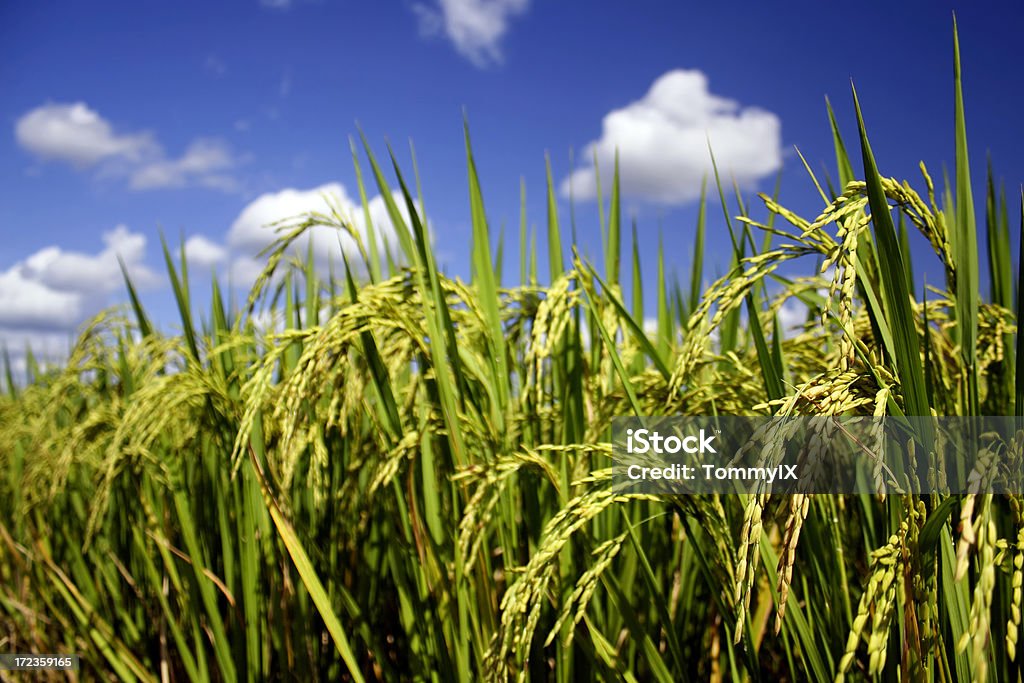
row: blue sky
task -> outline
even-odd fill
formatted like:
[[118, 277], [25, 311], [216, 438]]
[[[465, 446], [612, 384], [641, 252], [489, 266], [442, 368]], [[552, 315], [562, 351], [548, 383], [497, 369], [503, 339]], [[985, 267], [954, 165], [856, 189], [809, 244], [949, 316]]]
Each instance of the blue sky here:
[[[956, 10], [960, 29], [969, 137], [978, 185], [987, 150], [1013, 201], [1024, 175], [1024, 138], [1019, 133], [1024, 53], [1017, 45], [1023, 7], [1011, 2], [722, 3], [507, 0], [436, 0], [365, 2], [346, 0], [236, 0], [220, 2], [143, 2], [39, 3], [16, 0], [0, 6], [0, 231], [0, 339], [17, 355], [27, 342], [47, 354], [58, 354], [77, 325], [102, 306], [124, 302], [116, 255], [127, 262], [157, 320], [173, 326], [170, 289], [160, 264], [159, 233], [189, 238], [194, 272], [220, 271], [242, 285], [253, 272], [252, 256], [267, 236], [260, 223], [315, 206], [318, 188], [339, 193], [346, 208], [359, 204], [347, 139], [361, 126], [379, 155], [389, 139], [408, 169], [408, 140], [414, 140], [435, 247], [450, 273], [466, 275], [470, 231], [461, 114], [467, 111], [492, 228], [509, 226], [508, 258], [516, 258], [520, 177], [527, 181], [529, 224], [544, 227], [544, 153], [561, 188], [573, 177], [580, 242], [598, 255], [597, 216], [583, 153], [595, 149], [604, 161], [617, 146], [622, 154], [626, 210], [637, 217], [643, 257], [653, 267], [660, 227], [670, 267], [688, 266], [695, 212], [694, 189], [708, 162], [701, 141], [710, 136], [720, 162], [748, 191], [769, 190], [782, 167], [782, 203], [812, 217], [822, 208], [793, 150], [797, 146], [816, 170], [834, 167], [823, 97], [830, 96], [849, 143], [855, 142], [849, 80], [855, 79], [881, 171], [920, 184], [916, 166], [923, 159], [937, 178], [952, 161], [951, 15]], [[728, 249], [719, 207], [710, 206], [708, 276], [727, 266]], [[562, 196], [562, 220], [568, 221], [568, 200]], [[206, 289], [198, 275], [193, 291]]]

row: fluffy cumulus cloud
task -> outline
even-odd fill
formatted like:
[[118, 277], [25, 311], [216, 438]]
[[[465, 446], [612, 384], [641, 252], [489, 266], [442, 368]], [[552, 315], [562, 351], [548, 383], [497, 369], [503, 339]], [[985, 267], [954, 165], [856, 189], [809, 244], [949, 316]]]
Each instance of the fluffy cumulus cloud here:
[[74, 292], [55, 290], [28, 276], [21, 267], [15, 267], [0, 273], [0, 331], [6, 328], [21, 329], [56, 329], [71, 327], [82, 318], [82, 298]]
[[[782, 164], [780, 120], [774, 113], [752, 107], [742, 108], [737, 102], [710, 93], [707, 76], [697, 70], [673, 70], [659, 77], [642, 99], [607, 114], [603, 120], [601, 137], [586, 146], [583, 158], [590, 160], [596, 155], [600, 167], [610, 170], [618, 149], [623, 194], [662, 204], [680, 204], [698, 197], [702, 179], [712, 173], [709, 141], [719, 168], [726, 179], [733, 178], [742, 186], [749, 187], [757, 181], [778, 171]], [[576, 169], [562, 183], [562, 193], [568, 194], [570, 183], [576, 198], [591, 199], [596, 196], [596, 177], [594, 167], [589, 164]], [[608, 179], [611, 174], [606, 170], [602, 177]]]
[[[339, 183], [330, 183], [309, 189], [289, 188], [261, 195], [244, 207], [226, 233], [223, 245], [201, 237], [191, 238], [186, 244], [186, 258], [204, 265], [227, 262], [229, 277], [236, 286], [248, 286], [256, 279], [266, 261], [257, 255], [279, 236], [272, 224], [317, 213], [334, 222], [334, 214], [353, 229], [367, 249], [369, 232], [363, 207], [350, 197], [345, 187]], [[294, 245], [295, 254], [304, 259], [311, 243], [316, 266], [325, 274], [331, 266], [339, 271], [343, 266], [342, 253], [354, 268], [362, 269], [365, 264], [355, 239], [349, 232], [325, 225], [310, 228]], [[396, 260], [400, 260], [397, 236], [382, 196], [378, 195], [368, 200], [367, 207], [381, 257], [388, 248]], [[410, 217], [399, 193], [395, 193], [394, 198], [406, 222]]]
[[149, 133], [124, 134], [115, 132], [111, 124], [84, 103], [50, 104], [38, 107], [21, 116], [15, 124], [15, 138], [22, 147], [41, 158], [63, 161], [80, 168], [89, 167], [108, 159], [117, 158], [129, 161], [138, 161], [155, 153], [157, 145]]
[[429, 36], [443, 34], [452, 42], [458, 52], [475, 65], [481, 67], [501, 62], [503, 58], [500, 43], [512, 18], [526, 12], [530, 0], [438, 0], [434, 5], [419, 3], [412, 5], [419, 19], [421, 34]]
[[104, 249], [92, 254], [70, 251], [54, 246], [44, 248], [0, 273], [0, 340], [12, 347], [11, 341], [39, 332], [61, 332], [68, 334], [87, 318], [105, 305], [110, 294], [124, 286], [118, 258], [123, 262], [138, 287], [149, 287], [159, 280], [156, 274], [144, 265], [146, 238], [122, 225], [103, 234]]
[[237, 189], [237, 182], [227, 173], [236, 163], [227, 145], [221, 141], [214, 139], [198, 139], [190, 144], [181, 157], [174, 159], [160, 159], [138, 167], [130, 175], [130, 186], [134, 189], [145, 189], [183, 187], [190, 184], [196, 184], [206, 187], [231, 191]]
[[188, 264], [204, 268], [213, 267], [225, 261], [228, 255], [226, 248], [201, 235], [196, 235], [187, 239], [184, 246], [185, 254]]
[[238, 190], [240, 185], [230, 173], [239, 162], [226, 143], [216, 138], [199, 138], [191, 142], [179, 158], [168, 156], [151, 132], [120, 132], [96, 111], [83, 102], [68, 104], [48, 104], [40, 106], [22, 115], [15, 124], [15, 137], [21, 147], [41, 160], [64, 162], [80, 170], [98, 167], [104, 176], [125, 177], [131, 189], [142, 190], [198, 186], [230, 192]]

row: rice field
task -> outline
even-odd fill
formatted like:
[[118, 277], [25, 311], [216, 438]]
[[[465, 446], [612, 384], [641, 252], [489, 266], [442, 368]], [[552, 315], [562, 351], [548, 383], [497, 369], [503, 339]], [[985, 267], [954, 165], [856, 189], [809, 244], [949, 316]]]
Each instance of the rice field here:
[[[15, 381], [8, 361], [0, 410], [0, 652], [80, 653], [80, 680], [203, 681], [813, 680], [1018, 681], [1024, 555], [1023, 495], [657, 495], [616, 493], [610, 486], [612, 417], [628, 415], [1021, 415], [1024, 411], [1024, 346], [1016, 333], [1022, 272], [1011, 265], [1010, 202], [989, 176], [984, 197], [973, 198], [957, 47], [954, 59], [955, 172], [939, 184], [922, 164], [920, 177], [898, 180], [880, 175], [854, 93], [859, 140], [842, 140], [830, 107], [821, 132], [835, 140], [834, 177], [807, 176], [821, 195], [820, 215], [800, 217], [775, 195], [749, 202], [717, 174], [711, 178], [693, 234], [692, 272], [672, 281], [663, 262], [641, 264], [636, 234], [623, 223], [617, 167], [599, 219], [605, 250], [596, 261], [582, 258], [562, 221], [548, 170], [546, 231], [532, 235], [524, 209], [518, 236], [519, 272], [502, 267], [515, 245], [489, 227], [467, 130], [466, 160], [473, 239], [469, 282], [444, 275], [432, 250], [416, 177], [360, 139], [352, 148], [361, 195], [379, 190], [397, 232], [397, 248], [360, 235], [344, 215], [307, 215], [285, 222], [245, 305], [234, 306], [214, 279], [209, 309], [195, 311], [185, 255], [163, 248], [181, 319], [171, 332], [154, 327], [125, 274], [132, 310], [105, 312], [85, 327], [68, 361], [58, 369], [29, 366], [30, 382]], [[361, 257], [324, 278], [294, 245], [313, 226], [331, 226], [356, 238]], [[720, 203], [734, 250], [724, 276], [706, 286], [705, 214]], [[911, 259], [912, 238], [934, 251], [927, 288]], [[784, 330], [778, 313], [787, 302], [807, 307], [806, 324]], [[643, 290], [643, 271], [658, 270], [657, 290]], [[539, 273], [537, 239], [545, 242], [549, 268]]]

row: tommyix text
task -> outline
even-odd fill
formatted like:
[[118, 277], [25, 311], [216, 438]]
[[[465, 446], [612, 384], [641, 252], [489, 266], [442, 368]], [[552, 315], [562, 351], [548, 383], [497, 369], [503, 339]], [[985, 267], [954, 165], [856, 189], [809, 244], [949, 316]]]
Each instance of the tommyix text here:
[[781, 465], [773, 467], [724, 467], [706, 464], [697, 466], [675, 464], [663, 467], [644, 467], [637, 465], [630, 465], [627, 469], [627, 476], [634, 480], [666, 480], [691, 481], [701, 476], [706, 480], [717, 480], [750, 481], [763, 480], [769, 483], [790, 479], [794, 480], [798, 478], [796, 465]]

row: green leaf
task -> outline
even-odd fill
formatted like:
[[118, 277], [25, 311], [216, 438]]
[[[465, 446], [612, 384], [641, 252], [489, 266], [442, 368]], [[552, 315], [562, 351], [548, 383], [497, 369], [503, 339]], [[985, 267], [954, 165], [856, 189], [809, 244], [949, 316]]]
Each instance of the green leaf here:
[[329, 596], [299, 538], [274, 498], [268, 481], [261, 465], [255, 455], [254, 451], [249, 448], [250, 460], [266, 506], [280, 537], [293, 561], [297, 571], [329, 633], [339, 654], [348, 668], [348, 673], [356, 683], [363, 683], [364, 679], [351, 647], [344, 628], [333, 610]]
[[826, 104], [833, 141], [837, 167], [841, 187], [836, 189], [841, 193], [847, 185], [855, 179], [855, 175], [832, 108], [828, 97], [825, 97]]
[[906, 276], [907, 270], [873, 154], [868, 139], [859, 101], [854, 88], [853, 95], [858, 123], [867, 190], [878, 253], [881, 264], [880, 272], [889, 326], [892, 334], [896, 365], [906, 404], [906, 414], [913, 416], [929, 416], [930, 412], [926, 394], [919, 339]]
[[557, 204], [550, 162], [550, 158], [546, 157], [547, 201], [548, 233], [548, 252], [550, 279], [549, 283], [553, 283], [564, 273], [564, 264], [558, 216]]
[[959, 44], [956, 23], [954, 16], [954, 56], [956, 171], [956, 238], [954, 245], [957, 278], [956, 283], [956, 317], [961, 340], [960, 348], [967, 376], [966, 414], [979, 415], [979, 398], [977, 358], [978, 301], [979, 287], [977, 233], [971, 184], [963, 100]]
[[638, 322], [627, 310], [622, 302], [609, 290], [608, 286], [593, 267], [588, 267], [589, 272], [602, 287], [602, 298], [612, 303], [629, 332], [631, 332], [635, 340], [640, 346], [642, 351], [650, 358], [659, 372], [666, 381], [670, 379], [671, 373], [666, 363], [648, 337], [642, 326], [642, 319]]
[[505, 409], [508, 404], [510, 392], [506, 345], [501, 316], [498, 282], [493, 269], [489, 233], [480, 185], [470, 141], [468, 123], [464, 122], [464, 131], [469, 182], [470, 205], [472, 220], [474, 252], [472, 256], [476, 274], [474, 282], [478, 288], [479, 297], [478, 301], [486, 321], [490, 347], [487, 359], [490, 364], [493, 385], [496, 389], [498, 400], [492, 412], [492, 418], [501, 433], [505, 432]]
[[139, 298], [135, 288], [129, 276], [126, 265], [120, 255], [118, 255], [118, 261], [127, 290], [131, 304], [136, 316], [136, 320], [141, 334], [144, 338], [152, 335], [153, 329]]
[[197, 340], [193, 322], [187, 282], [187, 271], [185, 265], [184, 253], [182, 253], [182, 271], [180, 279], [175, 267], [167, 244], [163, 234], [161, 232], [161, 243], [166, 266], [181, 319], [186, 343], [193, 358], [198, 362], [200, 358]]
[[919, 550], [923, 554], [933, 553], [936, 549], [940, 538], [940, 534], [955, 507], [959, 501], [958, 497], [948, 496], [929, 513], [926, 521], [920, 532], [918, 543]]
[[619, 284], [620, 278], [621, 243], [621, 220], [619, 158], [617, 150], [615, 156], [608, 230], [608, 239], [606, 249], [606, 274], [609, 283], [613, 286]]
[[703, 266], [706, 219], [706, 189], [707, 179], [705, 175], [702, 180], [700, 197], [692, 257], [688, 311], [692, 314], [698, 308], [703, 289]]

